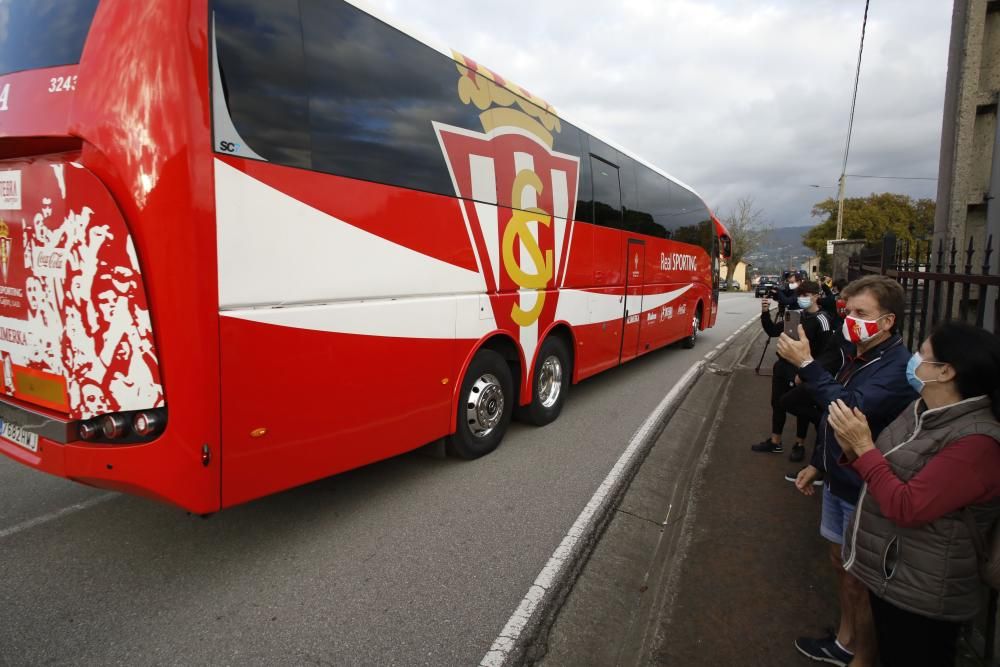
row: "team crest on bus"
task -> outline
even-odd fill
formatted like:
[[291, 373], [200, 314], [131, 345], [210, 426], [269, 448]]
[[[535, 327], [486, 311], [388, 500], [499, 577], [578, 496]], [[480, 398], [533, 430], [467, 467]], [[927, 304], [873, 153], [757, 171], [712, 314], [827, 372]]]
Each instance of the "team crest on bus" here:
[[579, 157], [553, 151], [554, 135], [562, 129], [552, 107], [468, 59], [456, 54], [459, 74], [458, 93], [463, 102], [480, 108], [483, 133], [438, 123], [434, 124], [487, 287], [498, 326], [508, 328], [544, 325], [553, 320], [558, 292], [568, 262], [579, 175]]

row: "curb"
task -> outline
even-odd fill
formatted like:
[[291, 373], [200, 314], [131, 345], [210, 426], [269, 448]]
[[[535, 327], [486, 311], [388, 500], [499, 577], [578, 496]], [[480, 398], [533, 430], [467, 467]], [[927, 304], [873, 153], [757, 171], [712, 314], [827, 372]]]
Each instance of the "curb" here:
[[759, 315], [753, 316], [686, 371], [632, 436], [627, 447], [564, 537], [480, 663], [480, 667], [501, 667], [520, 663], [571, 587], [583, 565], [646, 456], [692, 386], [718, 356], [751, 325], [759, 321]]

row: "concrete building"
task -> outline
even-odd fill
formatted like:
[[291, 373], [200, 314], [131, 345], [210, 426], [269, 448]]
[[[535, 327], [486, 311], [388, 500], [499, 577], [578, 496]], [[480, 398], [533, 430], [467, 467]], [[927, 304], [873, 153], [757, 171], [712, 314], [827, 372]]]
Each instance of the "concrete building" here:
[[[1000, 241], [1000, 124], [998, 120], [998, 103], [1000, 99], [1000, 0], [955, 0], [953, 12], [945, 93], [937, 203], [934, 234], [934, 250], [943, 239], [947, 251], [953, 239], [959, 251], [965, 251], [971, 238], [975, 249], [973, 268], [977, 273], [982, 269], [987, 238], [992, 234], [994, 251], [990, 257], [991, 273], [995, 275], [1000, 267], [1000, 253], [997, 246]], [[959, 253], [956, 264], [965, 265], [965, 252]], [[985, 327], [993, 328], [990, 320]]]

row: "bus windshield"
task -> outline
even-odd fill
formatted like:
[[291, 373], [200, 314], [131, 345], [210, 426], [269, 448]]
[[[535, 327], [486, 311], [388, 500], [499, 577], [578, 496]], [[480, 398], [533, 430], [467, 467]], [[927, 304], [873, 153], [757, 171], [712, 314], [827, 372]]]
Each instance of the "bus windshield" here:
[[0, 75], [25, 70], [45, 68], [78, 63], [99, 0], [0, 0]]

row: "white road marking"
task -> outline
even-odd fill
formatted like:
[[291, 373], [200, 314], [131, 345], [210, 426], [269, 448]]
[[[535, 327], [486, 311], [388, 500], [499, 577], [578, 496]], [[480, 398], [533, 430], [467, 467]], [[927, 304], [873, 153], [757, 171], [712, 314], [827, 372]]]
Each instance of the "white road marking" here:
[[116, 493], [107, 493], [84, 501], [26, 521], [4, 529], [0, 529], [0, 540], [13, 535], [57, 519], [70, 514], [84, 510], [120, 496]]
[[628, 446], [571, 527], [542, 570], [480, 663], [480, 667], [502, 667], [511, 655], [522, 633], [550, 589], [563, 573], [566, 566], [570, 561], [581, 539], [592, 532], [599, 513], [643, 446], [656, 431], [656, 427], [666, 413], [674, 408], [682, 399], [709, 362], [720, 354], [725, 347], [749, 326], [759, 320], [759, 315], [755, 315], [691, 367], [678, 381], [634, 434]]

